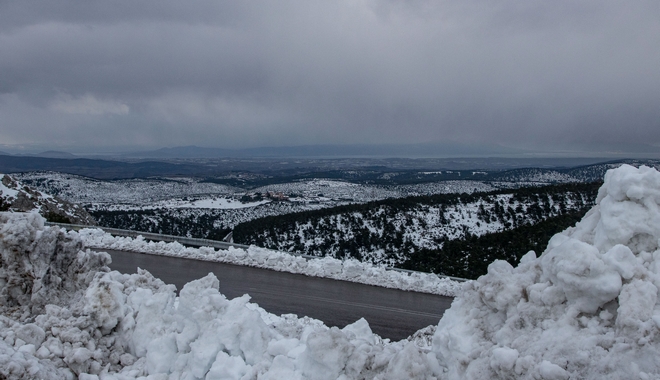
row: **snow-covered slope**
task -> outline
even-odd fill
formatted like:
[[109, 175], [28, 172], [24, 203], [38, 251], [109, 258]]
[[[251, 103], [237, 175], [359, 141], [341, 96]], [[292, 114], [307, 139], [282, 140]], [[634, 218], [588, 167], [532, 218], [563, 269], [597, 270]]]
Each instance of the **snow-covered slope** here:
[[432, 198], [392, 200], [374, 204], [370, 207], [339, 208], [321, 212], [282, 216], [276, 219], [257, 220], [237, 226], [234, 231], [234, 241], [244, 244], [251, 244], [289, 252], [294, 252], [316, 256], [328, 256], [337, 258], [354, 257], [362, 261], [393, 266], [397, 266], [409, 259], [414, 252], [424, 249], [440, 250], [446, 241], [482, 236], [489, 233], [500, 232], [524, 225], [532, 225], [549, 218], [583, 210], [593, 205], [596, 189], [594, 185], [575, 185], [570, 187], [536, 188], [510, 191], [510, 193], [457, 195]]
[[211, 183], [207, 183], [191, 178], [175, 178], [137, 179], [110, 181], [104, 181], [76, 175], [53, 172], [29, 172], [25, 173], [16, 173], [14, 176], [25, 183], [38, 189], [70, 201], [83, 204], [95, 203], [137, 206], [149, 204], [180, 197], [193, 197], [201, 195], [214, 194], [228, 195], [240, 190], [229, 186]]
[[533, 252], [526, 255], [516, 269], [502, 260], [491, 264], [488, 274], [467, 284], [435, 329], [432, 348], [422, 347], [409, 340], [391, 343], [373, 335], [364, 319], [342, 329], [325, 327], [317, 321], [293, 316], [274, 316], [249, 303], [246, 296], [228, 300], [218, 292], [218, 280], [211, 275], [186, 285], [177, 299], [174, 289], [142, 271], [131, 276], [107, 271], [107, 255], [81, 251], [77, 234], [43, 226], [43, 220], [34, 214], [0, 214], [0, 252], [2, 256], [0, 298], [0, 373], [4, 378], [155, 379], [405, 379], [652, 379], [660, 377], [660, 306], [657, 299], [660, 282], [660, 174], [652, 168], [624, 166], [607, 174], [596, 205], [578, 225], [554, 237], [539, 258]]
[[10, 210], [23, 212], [36, 210], [43, 216], [56, 221], [89, 225], [96, 225], [95, 221], [92, 216], [80, 206], [31, 188], [14, 179], [8, 175], [0, 174], [0, 211]]

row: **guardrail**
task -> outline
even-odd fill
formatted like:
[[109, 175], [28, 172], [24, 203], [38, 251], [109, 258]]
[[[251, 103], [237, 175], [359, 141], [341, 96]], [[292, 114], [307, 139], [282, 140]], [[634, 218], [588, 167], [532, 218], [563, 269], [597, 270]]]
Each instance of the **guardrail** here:
[[142, 236], [146, 240], [170, 242], [177, 242], [185, 246], [202, 247], [211, 247], [225, 250], [230, 247], [246, 249], [250, 246], [246, 245], [238, 244], [207, 239], [201, 239], [145, 232], [119, 229], [95, 226], [72, 224], [50, 222], [46, 222], [45, 225], [56, 226], [72, 230], [79, 230], [85, 228], [89, 228], [100, 229], [115, 236], [119, 236], [135, 238], [138, 236]]
[[[251, 247], [247, 245], [205, 239], [191, 238], [178, 236], [119, 229], [95, 226], [72, 224], [52, 222], [44, 222], [49, 226], [58, 226], [66, 229], [79, 231], [78, 230], [86, 228], [100, 229], [114, 236], [118, 236], [135, 238], [141, 235], [145, 240], [171, 242], [177, 242], [185, 246], [200, 247], [211, 247], [226, 250], [230, 247], [245, 249]], [[395, 271], [409, 273], [427, 273], [417, 271], [391, 267], [385, 267], [385, 269]], [[317, 259], [320, 257], [292, 252], [286, 252], [289, 254], [307, 259]], [[441, 278], [445, 278], [456, 281], [461, 282], [469, 281], [469, 279], [460, 278], [451, 276], [441, 275], [436, 275]]]

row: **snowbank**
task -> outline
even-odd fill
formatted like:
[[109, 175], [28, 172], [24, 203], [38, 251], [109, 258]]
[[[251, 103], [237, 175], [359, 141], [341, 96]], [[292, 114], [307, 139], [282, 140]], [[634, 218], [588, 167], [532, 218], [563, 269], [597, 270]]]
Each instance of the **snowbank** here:
[[660, 377], [660, 306], [657, 302], [660, 283], [660, 173], [649, 167], [635, 168], [625, 165], [607, 173], [595, 207], [574, 227], [554, 236], [543, 254], [537, 258], [533, 252], [527, 254], [516, 269], [501, 260], [490, 265], [488, 274], [466, 285], [461, 294], [442, 318], [434, 335], [433, 348], [440, 363], [447, 367], [447, 378], [596, 379], [647, 379]]
[[439, 277], [433, 274], [418, 272], [407, 272], [388, 270], [384, 267], [362, 262], [352, 259], [343, 261], [329, 257], [310, 259], [285, 253], [252, 246], [248, 249], [232, 248], [225, 250], [216, 250], [210, 247], [195, 248], [185, 247], [178, 243], [153, 242], [147, 241], [141, 236], [135, 239], [128, 237], [116, 237], [109, 234], [100, 229], [83, 229], [79, 233], [86, 246], [101, 249], [111, 249], [187, 258], [257, 267], [306, 275], [354, 282], [397, 289], [450, 296], [455, 296], [462, 286], [461, 282]]
[[0, 213], [1, 288], [0, 347], [0, 378], [25, 379], [277, 379], [430, 378], [440, 370], [434, 355], [408, 340], [392, 343], [382, 340], [372, 333], [367, 322], [362, 319], [342, 329], [327, 327], [317, 320], [289, 315], [275, 316], [250, 303], [247, 295], [228, 301], [218, 290], [219, 280], [212, 274], [185, 285], [177, 298], [174, 286], [165, 284], [145, 271], [130, 275], [108, 270], [109, 255], [82, 250], [79, 236], [57, 228], [44, 228], [43, 219], [36, 214], [18, 214]]
[[0, 344], [0, 378], [153, 379], [512, 379], [652, 379], [660, 377], [660, 307], [657, 300], [660, 281], [660, 173], [652, 169], [625, 166], [607, 173], [597, 204], [577, 226], [553, 237], [543, 255], [527, 254], [516, 268], [503, 261], [494, 262], [479, 280], [468, 282], [436, 328], [430, 351], [408, 340], [391, 343], [372, 334], [367, 322], [362, 319], [340, 330], [307, 318], [271, 315], [249, 302], [248, 296], [228, 300], [218, 292], [218, 279], [211, 275], [186, 285], [177, 299], [173, 288], [143, 271], [129, 276], [107, 270], [107, 255], [81, 250], [78, 235], [54, 228], [44, 228], [42, 219], [35, 214], [0, 214], [1, 291]]

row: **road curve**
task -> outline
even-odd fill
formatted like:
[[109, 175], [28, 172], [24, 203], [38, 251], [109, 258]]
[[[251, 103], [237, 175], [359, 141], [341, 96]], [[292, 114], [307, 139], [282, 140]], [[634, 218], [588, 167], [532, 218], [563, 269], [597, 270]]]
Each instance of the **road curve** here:
[[391, 289], [355, 283], [236, 265], [112, 250], [98, 250], [110, 253], [112, 260], [111, 269], [126, 273], [135, 273], [138, 267], [147, 270], [165, 282], [176, 285], [180, 290], [184, 284], [213, 272], [219, 279], [221, 292], [230, 299], [248, 293], [254, 302], [275, 315], [292, 313], [301, 316], [305, 315], [323, 321], [326, 325], [342, 327], [364, 317], [369, 323], [374, 333], [378, 334], [382, 337], [398, 340], [408, 337], [420, 328], [437, 324], [445, 310], [450, 306], [453, 299], [449, 297]]

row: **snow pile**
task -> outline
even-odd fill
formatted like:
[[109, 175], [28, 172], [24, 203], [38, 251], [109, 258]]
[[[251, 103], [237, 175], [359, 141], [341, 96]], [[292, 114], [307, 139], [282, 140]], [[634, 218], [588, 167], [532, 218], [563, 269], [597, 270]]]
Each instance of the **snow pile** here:
[[636, 168], [625, 165], [607, 173], [595, 207], [574, 227], [554, 236], [543, 254], [537, 259], [533, 252], [527, 254], [516, 269], [503, 261], [497, 261], [490, 265], [488, 274], [475, 281], [466, 284], [460, 296], [442, 318], [434, 336], [433, 349], [442, 365], [447, 367], [447, 378], [598, 379], [651, 379], [660, 376], [660, 306], [657, 301], [660, 282], [660, 173], [649, 167]]
[[80, 250], [81, 243], [75, 233], [67, 233], [57, 228], [44, 228], [42, 219], [36, 214], [2, 214], [0, 218], [0, 248], [2, 255], [0, 278], [2, 289], [0, 325], [0, 378], [83, 379], [276, 379], [430, 378], [440, 374], [441, 369], [432, 353], [407, 340], [389, 344], [372, 333], [367, 322], [362, 319], [341, 329], [327, 327], [318, 321], [288, 315], [277, 317], [250, 303], [247, 295], [228, 301], [218, 290], [219, 280], [212, 274], [186, 285], [177, 298], [174, 286], [165, 284], [145, 271], [130, 275], [107, 271], [108, 254]]
[[233, 248], [216, 250], [210, 247], [194, 248], [186, 247], [176, 242], [172, 243], [146, 241], [141, 235], [134, 239], [129, 237], [116, 237], [99, 229], [82, 229], [79, 233], [86, 246], [101, 249], [111, 249], [187, 258], [257, 267], [305, 275], [335, 279], [404, 290], [451, 296], [456, 296], [463, 283], [445, 278], [441, 278], [434, 274], [418, 272], [406, 272], [389, 270], [384, 267], [349, 259], [344, 261], [328, 257], [309, 259], [284, 252], [270, 250], [253, 246], [247, 249]]
[[248, 296], [228, 300], [218, 292], [218, 279], [211, 275], [185, 285], [177, 299], [173, 288], [143, 271], [129, 276], [106, 270], [107, 255], [80, 250], [78, 235], [43, 226], [43, 221], [35, 214], [20, 215], [0, 214], [1, 287], [0, 348], [0, 378], [159, 379], [505, 379], [652, 379], [660, 377], [660, 307], [657, 302], [660, 278], [660, 173], [652, 169], [625, 166], [607, 173], [597, 204], [577, 226], [553, 237], [544, 253], [538, 259], [533, 252], [526, 255], [516, 269], [501, 260], [491, 264], [488, 274], [464, 285], [462, 292], [437, 326], [430, 352], [407, 340], [391, 343], [372, 334], [367, 322], [362, 319], [342, 329], [326, 327], [318, 321], [292, 316], [275, 316], [248, 302]]

